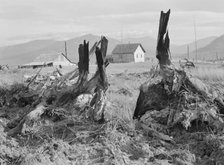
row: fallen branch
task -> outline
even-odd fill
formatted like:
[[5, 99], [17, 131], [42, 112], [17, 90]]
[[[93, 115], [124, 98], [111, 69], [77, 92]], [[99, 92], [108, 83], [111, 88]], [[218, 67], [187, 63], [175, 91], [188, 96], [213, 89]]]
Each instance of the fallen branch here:
[[40, 73], [42, 69], [42, 67], [41, 67], [36, 74], [32, 79], [27, 85], [27, 88], [29, 88], [30, 84], [34, 82], [34, 81]]

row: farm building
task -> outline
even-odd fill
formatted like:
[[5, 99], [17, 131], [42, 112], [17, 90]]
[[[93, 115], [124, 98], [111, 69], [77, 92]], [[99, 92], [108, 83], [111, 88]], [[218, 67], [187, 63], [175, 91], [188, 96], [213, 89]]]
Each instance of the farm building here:
[[145, 51], [141, 44], [139, 43], [131, 43], [127, 44], [119, 44], [113, 49], [112, 54], [110, 57], [110, 61], [114, 63], [120, 63], [137, 62], [144, 62], [145, 60]]
[[36, 58], [33, 62], [19, 66], [21, 68], [33, 68], [33, 69], [41, 67], [51, 67], [56, 66], [60, 67], [65, 66], [70, 66], [75, 65], [69, 61], [66, 57], [61, 54], [57, 53], [50, 53], [48, 54], [42, 54]]

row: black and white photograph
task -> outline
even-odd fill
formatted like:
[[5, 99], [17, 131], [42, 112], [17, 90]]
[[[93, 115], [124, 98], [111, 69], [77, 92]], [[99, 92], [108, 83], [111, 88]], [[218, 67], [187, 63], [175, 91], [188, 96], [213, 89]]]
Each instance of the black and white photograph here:
[[0, 165], [224, 165], [224, 0], [219, 0], [0, 0]]

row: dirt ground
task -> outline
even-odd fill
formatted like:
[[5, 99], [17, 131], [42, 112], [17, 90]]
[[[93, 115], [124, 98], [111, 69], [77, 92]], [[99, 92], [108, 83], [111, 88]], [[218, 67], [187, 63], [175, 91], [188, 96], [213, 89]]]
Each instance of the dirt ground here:
[[[15, 165], [58, 165], [71, 165], [91, 164], [120, 165], [124, 164], [131, 165], [140, 165], [144, 164], [153, 165], [167, 165], [171, 164], [180, 165], [220, 165], [224, 164], [224, 138], [223, 131], [217, 131], [210, 127], [206, 122], [196, 121], [187, 129], [180, 125], [176, 125], [169, 129], [165, 124], [158, 122], [156, 130], [145, 130], [139, 127], [138, 121], [132, 119], [138, 96], [140, 85], [148, 80], [152, 74], [150, 71], [152, 64], [138, 64], [135, 69], [127, 64], [126, 67], [121, 69], [121, 65], [113, 65], [108, 67], [108, 78], [110, 85], [107, 91], [107, 95], [109, 103], [110, 120], [104, 123], [97, 123], [78, 116], [78, 110], [74, 108], [67, 110], [74, 112], [70, 119], [55, 123], [47, 123], [35, 132], [28, 134], [22, 134], [12, 137], [7, 135], [9, 129], [13, 127], [23, 115], [29, 111], [30, 105], [23, 107], [0, 107], [0, 164]], [[1, 73], [4, 77], [4, 81], [1, 85], [1, 92], [6, 88], [12, 93], [23, 89], [24, 75], [36, 73], [38, 70], [30, 70], [24, 71], [14, 70], [7, 73]], [[219, 89], [223, 88], [223, 82], [206, 81], [207, 84], [211, 84], [215, 88]], [[43, 74], [52, 71], [47, 69]], [[219, 91], [224, 95], [224, 90]], [[158, 138], [160, 134], [164, 138]], [[64, 73], [68, 71], [65, 68]], [[13, 89], [11, 84], [14, 84]], [[18, 82], [15, 86], [16, 81]]]

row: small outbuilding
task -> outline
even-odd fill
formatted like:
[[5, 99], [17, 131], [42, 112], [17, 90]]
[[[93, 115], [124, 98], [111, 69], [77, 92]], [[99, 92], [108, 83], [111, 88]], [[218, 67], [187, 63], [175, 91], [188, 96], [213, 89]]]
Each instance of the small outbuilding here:
[[138, 62], [144, 62], [145, 60], [145, 51], [143, 47], [140, 43], [130, 43], [128, 44], [119, 44], [113, 49], [112, 54], [109, 58], [110, 58], [109, 60], [114, 63], [121, 63]]

